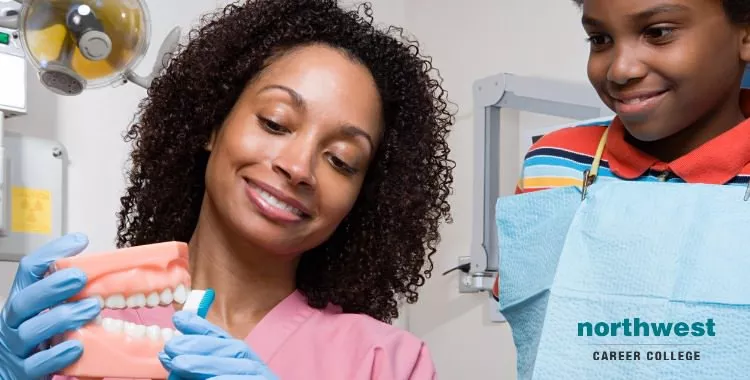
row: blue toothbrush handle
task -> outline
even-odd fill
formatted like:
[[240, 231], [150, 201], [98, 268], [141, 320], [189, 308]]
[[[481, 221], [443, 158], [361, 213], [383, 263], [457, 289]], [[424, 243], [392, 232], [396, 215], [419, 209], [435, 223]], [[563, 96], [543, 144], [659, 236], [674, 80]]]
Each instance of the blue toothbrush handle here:
[[205, 292], [198, 307], [197, 314], [200, 317], [205, 319], [211, 306], [214, 301], [215, 297], [215, 291], [209, 287]]

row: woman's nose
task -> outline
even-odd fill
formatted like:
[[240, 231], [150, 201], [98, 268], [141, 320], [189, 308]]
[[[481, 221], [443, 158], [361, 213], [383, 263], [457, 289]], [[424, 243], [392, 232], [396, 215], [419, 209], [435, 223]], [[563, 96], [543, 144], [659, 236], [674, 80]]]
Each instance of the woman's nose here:
[[314, 160], [315, 144], [302, 136], [296, 136], [287, 141], [289, 142], [280, 150], [272, 162], [273, 170], [286, 178], [294, 187], [298, 185], [312, 187], [316, 187], [316, 180], [314, 172]]

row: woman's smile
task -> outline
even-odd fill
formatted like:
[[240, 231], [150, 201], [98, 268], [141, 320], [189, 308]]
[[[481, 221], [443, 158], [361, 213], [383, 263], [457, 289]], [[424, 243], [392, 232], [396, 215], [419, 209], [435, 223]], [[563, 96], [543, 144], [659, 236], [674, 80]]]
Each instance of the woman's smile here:
[[285, 223], [297, 223], [311, 218], [311, 213], [308, 208], [302, 202], [282, 193], [281, 191], [261, 182], [248, 180], [247, 179], [245, 187], [247, 195], [251, 202], [257, 209], [259, 213], [271, 221]]

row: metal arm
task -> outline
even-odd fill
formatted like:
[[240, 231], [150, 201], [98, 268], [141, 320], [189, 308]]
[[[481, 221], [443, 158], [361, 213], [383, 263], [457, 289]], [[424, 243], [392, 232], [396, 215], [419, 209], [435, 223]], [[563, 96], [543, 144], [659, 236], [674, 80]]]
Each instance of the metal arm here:
[[[509, 154], [500, 150], [500, 130], [505, 127], [500, 118], [501, 109], [521, 111], [580, 120], [592, 119], [613, 114], [601, 101], [596, 93], [590, 85], [573, 83], [541, 78], [519, 76], [508, 73], [503, 73], [477, 80], [474, 85], [474, 156], [473, 167], [475, 180], [474, 184], [472, 216], [472, 237], [469, 249], [471, 267], [469, 275], [472, 279], [470, 288], [465, 291], [466, 293], [490, 290], [499, 269], [499, 253], [496, 222], [495, 205], [500, 193], [500, 163], [517, 155], [515, 151]], [[497, 310], [497, 303], [488, 296], [490, 307], [490, 320], [501, 323], [504, 319]]]
[[133, 83], [146, 89], [150, 87], [151, 83], [156, 76], [165, 68], [168, 61], [167, 55], [172, 53], [177, 49], [181, 32], [180, 27], [175, 27], [170, 32], [163, 42], [157, 54], [152, 72], [147, 76], [141, 76], [132, 71], [126, 72], [127, 79]]

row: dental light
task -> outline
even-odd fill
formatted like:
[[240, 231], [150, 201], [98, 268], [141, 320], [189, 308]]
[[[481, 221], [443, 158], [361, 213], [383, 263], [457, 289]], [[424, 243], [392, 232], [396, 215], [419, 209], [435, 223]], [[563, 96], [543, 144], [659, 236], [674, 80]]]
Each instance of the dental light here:
[[59, 95], [77, 95], [85, 90], [120, 84], [129, 81], [148, 89], [153, 78], [163, 67], [163, 56], [175, 50], [181, 30], [175, 27], [164, 41], [159, 52], [152, 72], [146, 76], [140, 76], [132, 70], [141, 61], [149, 46], [150, 32], [150, 17], [144, 0], [23, 0], [0, 0], [0, 27], [11, 31], [0, 34], [0, 44], [5, 40], [6, 45], [17, 39], [26, 60], [38, 71], [40, 80], [45, 87]]

